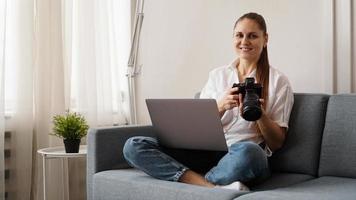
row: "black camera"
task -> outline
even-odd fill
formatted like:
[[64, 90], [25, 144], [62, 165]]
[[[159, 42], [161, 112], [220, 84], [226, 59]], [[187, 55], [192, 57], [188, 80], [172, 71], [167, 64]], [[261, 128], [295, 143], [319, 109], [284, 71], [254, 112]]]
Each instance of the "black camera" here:
[[233, 84], [233, 88], [238, 86], [238, 90], [235, 94], [239, 94], [241, 93], [243, 97], [243, 101], [242, 116], [245, 120], [250, 121], [254, 121], [258, 120], [261, 116], [262, 115], [261, 104], [259, 100], [261, 97], [262, 92], [262, 88], [261, 84], [257, 83], [255, 83], [255, 79], [252, 77], [250, 77], [245, 79], [245, 83], [240, 83], [236, 84], [236, 83]]

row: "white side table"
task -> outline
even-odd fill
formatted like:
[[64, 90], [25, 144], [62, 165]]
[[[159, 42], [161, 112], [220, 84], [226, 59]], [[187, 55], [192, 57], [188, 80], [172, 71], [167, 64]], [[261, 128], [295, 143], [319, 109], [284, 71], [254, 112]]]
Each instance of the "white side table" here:
[[80, 145], [80, 148], [79, 153], [66, 153], [65, 150], [64, 146], [54, 147], [52, 147], [40, 149], [37, 151], [43, 158], [43, 190], [44, 200], [46, 200], [46, 160], [49, 159], [53, 159], [57, 158], [58, 159], [62, 159], [62, 169], [63, 167], [63, 159], [70, 158], [86, 157], [87, 151], [87, 145]]

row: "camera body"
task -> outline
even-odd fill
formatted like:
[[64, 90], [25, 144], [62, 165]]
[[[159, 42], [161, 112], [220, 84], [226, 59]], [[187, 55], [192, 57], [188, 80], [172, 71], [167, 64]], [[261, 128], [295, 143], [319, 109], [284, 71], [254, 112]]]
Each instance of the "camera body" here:
[[259, 100], [261, 98], [262, 90], [262, 85], [258, 83], [255, 83], [255, 79], [253, 77], [250, 77], [246, 78], [244, 83], [233, 84], [233, 88], [238, 86], [238, 90], [235, 94], [239, 94], [241, 93], [243, 97], [243, 101], [242, 116], [245, 120], [250, 121], [255, 121], [259, 119], [261, 117], [262, 113], [261, 104]]

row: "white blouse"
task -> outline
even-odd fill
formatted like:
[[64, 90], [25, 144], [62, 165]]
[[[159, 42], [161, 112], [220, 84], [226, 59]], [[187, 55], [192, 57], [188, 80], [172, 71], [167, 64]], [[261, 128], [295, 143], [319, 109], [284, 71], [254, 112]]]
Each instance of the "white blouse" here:
[[[294, 100], [293, 92], [287, 77], [276, 69], [270, 66], [268, 99], [266, 107], [266, 114], [280, 126], [288, 128], [288, 123]], [[230, 110], [227, 110], [221, 119], [225, 134], [226, 141], [228, 146], [240, 141], [252, 141], [258, 144], [264, 141], [263, 137], [257, 128], [256, 122], [249, 122], [242, 118], [239, 113], [239, 108], [236, 107]], [[219, 100], [224, 96], [225, 91], [233, 86], [233, 83], [238, 83], [243, 82], [243, 80], [239, 80], [236, 66], [239, 61], [238, 59], [228, 65], [224, 66], [215, 69], [210, 72], [208, 80], [200, 95], [200, 98], [211, 98]], [[256, 78], [256, 71], [254, 70], [246, 77], [252, 77]]]

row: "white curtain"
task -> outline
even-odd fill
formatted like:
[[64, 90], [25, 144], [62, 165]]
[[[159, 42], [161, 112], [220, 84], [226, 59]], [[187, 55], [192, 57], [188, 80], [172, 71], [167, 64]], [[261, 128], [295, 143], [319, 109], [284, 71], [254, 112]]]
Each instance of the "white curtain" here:
[[5, 73], [5, 105], [11, 120], [6, 122], [6, 128], [12, 131], [10, 147], [11, 149], [11, 157], [9, 166], [10, 174], [9, 180], [6, 184], [6, 190], [8, 190], [9, 199], [30, 199], [31, 184], [33, 128], [33, 73], [34, 69], [33, 60], [33, 49], [34, 45], [33, 34], [34, 30], [33, 27], [34, 23], [33, 18], [33, 1], [8, 0], [6, 3], [6, 17], [4, 61]]
[[[130, 0], [50, 0], [9, 0], [6, 5], [6, 12], [1, 12], [0, 21], [0, 39], [7, 38], [0, 42], [4, 57], [0, 57], [1, 65], [0, 70], [5, 70], [5, 95], [0, 96], [6, 99], [5, 106], [11, 115], [11, 119], [6, 122], [6, 128], [14, 132], [11, 142], [11, 166], [10, 181], [5, 186], [11, 190], [8, 199], [43, 199], [42, 182], [42, 158], [37, 154], [37, 150], [41, 148], [63, 145], [61, 139], [48, 135], [51, 131], [53, 115], [64, 113], [67, 108], [83, 113], [91, 126], [100, 126], [118, 124], [125, 124], [128, 117], [127, 89], [125, 71], [130, 41]], [[70, 160], [63, 169], [60, 160], [50, 160], [47, 165], [47, 199], [86, 199], [85, 186], [85, 160]], [[5, 107], [0, 104], [0, 133], [3, 133], [1, 122], [4, 118], [1, 109]], [[1, 19], [6, 19], [6, 28], [2, 28]], [[3, 87], [1, 80], [4, 71], [0, 71], [0, 86]], [[0, 141], [0, 151], [4, 147]], [[2, 162], [0, 156], [0, 172]], [[85, 143], [85, 137], [81, 142]]]
[[128, 111], [124, 105], [127, 94], [127, 83], [125, 75], [128, 58], [128, 52], [130, 45], [130, 0], [78, 0], [74, 1], [64, 1], [65, 14], [64, 15], [65, 24], [64, 28], [66, 67], [72, 70], [71, 89], [71, 108], [85, 114], [91, 125], [111, 125], [119, 122], [121, 125], [127, 121], [124, 117]]
[[[4, 0], [0, 0], [0, 152], [4, 151], [4, 140], [5, 123], [4, 121], [5, 117], [4, 108], [5, 110], [4, 104], [5, 106], [4, 99], [4, 74], [5, 70], [4, 65], [4, 60], [5, 40], [5, 36], [6, 12], [6, 1]], [[5, 176], [4, 178], [5, 165], [4, 154], [0, 153], [0, 200], [4, 200], [5, 198]]]

